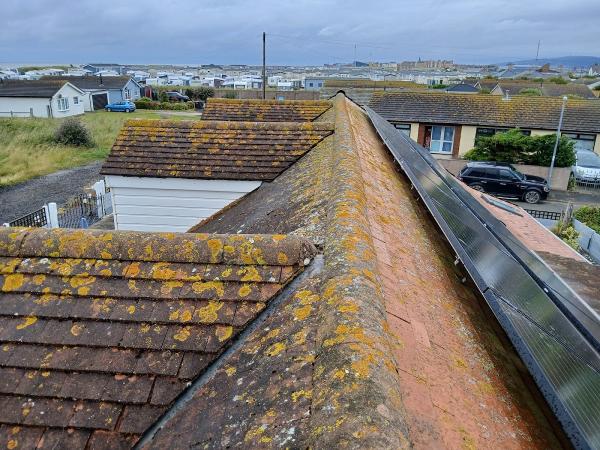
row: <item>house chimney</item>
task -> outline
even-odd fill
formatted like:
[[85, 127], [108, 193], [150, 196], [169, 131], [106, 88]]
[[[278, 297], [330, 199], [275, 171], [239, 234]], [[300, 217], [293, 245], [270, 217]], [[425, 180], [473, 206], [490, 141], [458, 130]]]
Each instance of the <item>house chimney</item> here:
[[100, 81], [99, 79], [100, 83], [100, 87], [101, 86], [103, 85], [103, 81], [102, 74], [99, 75]]
[[505, 92], [504, 100], [510, 100], [510, 94], [509, 96], [510, 90], [508, 89], [506, 89]]

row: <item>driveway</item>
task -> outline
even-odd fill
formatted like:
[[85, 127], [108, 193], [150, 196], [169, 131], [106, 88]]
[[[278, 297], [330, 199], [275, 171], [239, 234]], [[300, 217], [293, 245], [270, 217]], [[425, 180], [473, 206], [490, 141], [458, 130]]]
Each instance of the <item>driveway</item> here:
[[45, 203], [54, 202], [61, 206], [69, 197], [82, 192], [84, 188], [103, 178], [99, 173], [103, 161], [99, 161], [89, 165], [67, 170], [60, 171], [24, 182], [14, 186], [0, 187], [0, 224], [8, 222], [41, 208]]

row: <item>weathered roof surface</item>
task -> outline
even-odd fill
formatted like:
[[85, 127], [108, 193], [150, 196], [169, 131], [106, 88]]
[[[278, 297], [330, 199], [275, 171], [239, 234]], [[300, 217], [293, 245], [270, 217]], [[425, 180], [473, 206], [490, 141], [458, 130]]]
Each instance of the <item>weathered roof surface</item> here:
[[128, 76], [105, 76], [103, 77], [90, 75], [88, 76], [70, 76], [58, 77], [52, 76], [42, 77], [42, 80], [59, 79], [70, 82], [70, 83], [83, 90], [95, 90], [118, 89], [123, 89], [127, 83], [132, 79]]
[[399, 88], [422, 89], [426, 89], [429, 87], [425, 84], [419, 84], [413, 81], [395, 80], [381, 80], [359, 79], [325, 79], [324, 84], [324, 88], [356, 88], [375, 89], [380, 90], [384, 88]]
[[331, 102], [327, 101], [293, 100], [280, 101], [276, 100], [245, 100], [209, 98], [202, 115], [203, 120], [247, 121], [264, 122], [306, 122], [315, 120], [331, 107]]
[[416, 200], [363, 111], [340, 95], [326, 120], [333, 116], [336, 130], [332, 139], [324, 141], [273, 182], [263, 185], [239, 202], [199, 225], [195, 230], [251, 233], [269, 230], [305, 237], [322, 249], [323, 260], [280, 305], [275, 313], [228, 358], [215, 377], [207, 380], [184, 408], [169, 421], [145, 447], [204, 447], [385, 448], [559, 448], [564, 442], [537, 396], [517, 355], [474, 288], [459, 281], [465, 275], [455, 272], [454, 258], [424, 209]]
[[302, 268], [315, 252], [312, 245], [301, 239], [280, 235], [224, 235], [116, 232], [5, 228], [0, 230], [0, 440], [7, 448], [129, 448], [136, 442], [140, 434], [168, 409], [175, 399], [224, 349], [231, 341]]
[[0, 97], [23, 97], [46, 98], [51, 98], [61, 88], [65, 85], [66, 81], [54, 80], [3, 80], [0, 84]]
[[498, 85], [504, 94], [506, 94], [507, 90], [510, 95], [519, 95], [523, 89], [538, 89], [541, 95], [554, 97], [571, 96], [577, 96], [586, 99], [595, 99], [595, 97], [590, 89], [584, 84], [569, 83], [565, 84], [558, 84], [558, 83], [529, 80], [499, 80]]
[[332, 125], [323, 123], [278, 123], [147, 120], [129, 120], [124, 125], [101, 170], [101, 174], [150, 177], [271, 181], [323, 139], [333, 133]]
[[[369, 106], [389, 121], [492, 126], [512, 127], [553, 130], [557, 127], [562, 103], [561, 98], [518, 96], [512, 97], [508, 100], [501, 96], [491, 95], [470, 95], [430, 92], [375, 92], [372, 97]], [[566, 106], [563, 124], [563, 131], [600, 133], [600, 102], [596, 100], [569, 99]]]

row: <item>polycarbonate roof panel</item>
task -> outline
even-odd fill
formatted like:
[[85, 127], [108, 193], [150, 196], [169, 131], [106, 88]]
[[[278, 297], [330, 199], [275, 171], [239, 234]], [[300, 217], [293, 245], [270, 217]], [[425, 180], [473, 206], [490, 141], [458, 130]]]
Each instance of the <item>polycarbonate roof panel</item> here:
[[466, 191], [461, 183], [445, 171], [431, 156], [428, 151], [406, 137], [370, 108], [365, 108], [381, 137], [402, 169], [410, 179], [424, 202], [468, 271], [518, 351], [576, 448], [600, 448], [600, 357], [598, 350], [600, 331], [598, 316], [532, 252], [521, 244], [490, 212]]

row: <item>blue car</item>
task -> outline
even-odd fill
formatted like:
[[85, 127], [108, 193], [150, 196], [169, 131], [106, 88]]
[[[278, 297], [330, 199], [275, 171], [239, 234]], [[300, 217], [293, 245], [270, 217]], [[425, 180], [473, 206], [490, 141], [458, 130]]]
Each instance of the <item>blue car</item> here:
[[134, 103], [130, 101], [120, 101], [122, 102], [118, 102], [110, 103], [105, 106], [105, 110], [109, 112], [114, 111], [128, 112], [132, 112], [136, 110], [136, 107]]

